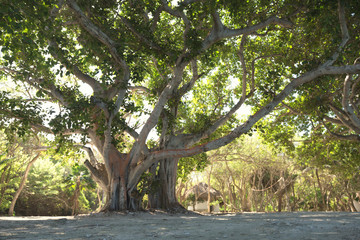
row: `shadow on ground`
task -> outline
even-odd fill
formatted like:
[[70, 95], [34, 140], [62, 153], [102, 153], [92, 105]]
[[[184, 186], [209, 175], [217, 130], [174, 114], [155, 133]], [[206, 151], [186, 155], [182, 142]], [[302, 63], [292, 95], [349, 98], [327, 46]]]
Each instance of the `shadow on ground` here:
[[130, 239], [238, 239], [264, 240], [269, 239], [279, 240], [292, 239], [324, 239], [329, 240], [348, 239], [360, 240], [360, 213], [334, 212], [308, 212], [286, 213], [248, 213], [204, 216], [192, 214], [180, 214], [146, 213], [142, 212], [123, 214], [119, 213], [105, 214], [97, 214], [73, 217], [0, 217], [0, 239], [88, 239], [111, 240], [119, 239], [123, 240]]

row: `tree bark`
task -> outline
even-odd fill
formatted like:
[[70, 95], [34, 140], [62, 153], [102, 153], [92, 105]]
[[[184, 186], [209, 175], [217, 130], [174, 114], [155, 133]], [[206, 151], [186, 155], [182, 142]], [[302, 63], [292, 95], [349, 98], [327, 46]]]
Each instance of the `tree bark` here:
[[[100, 211], [120, 211], [133, 210], [135, 211], [140, 209], [141, 197], [137, 192], [136, 187], [130, 190], [128, 182], [128, 174], [131, 174], [132, 168], [128, 165], [129, 161], [126, 154], [121, 154], [112, 144], [109, 147], [108, 157], [107, 155], [108, 166], [103, 163], [93, 159], [92, 163], [88, 160], [85, 161], [85, 165], [91, 173], [93, 178], [103, 190], [106, 196], [106, 202]], [[96, 147], [101, 149], [102, 145], [98, 144]]]
[[23, 177], [22, 177], [20, 185], [14, 196], [9, 209], [8, 215], [11, 216], [14, 214], [14, 208], [17, 200], [19, 196], [25, 185], [28, 175], [29, 172], [31, 167], [35, 161], [39, 158], [41, 153], [38, 153], [28, 164], [24, 173]]
[[157, 162], [151, 166], [149, 170], [149, 171], [151, 174], [154, 185], [153, 184], [152, 188], [148, 194], [148, 205], [147, 207], [151, 209], [159, 209], [160, 207], [160, 202], [159, 198], [160, 194], [160, 190], [157, 188], [160, 188], [160, 181], [159, 179], [160, 177], [158, 173], [159, 162]]
[[126, 161], [120, 157], [116, 149], [116, 152], [113, 151], [110, 155], [110, 173], [108, 173], [109, 177], [109, 185], [110, 183], [109, 189], [110, 193], [109, 194], [110, 197], [108, 210], [113, 211], [136, 210], [138, 210], [138, 206], [135, 203], [138, 196], [131, 193], [128, 193], [127, 172], [130, 171], [129, 167]]
[[[166, 159], [159, 161], [159, 168], [155, 176], [154, 175], [155, 179], [159, 181], [159, 185], [155, 191], [149, 193], [149, 202], [148, 204], [149, 208], [161, 209], [168, 210], [176, 210], [180, 208], [183, 208], [180, 204], [177, 199], [176, 192], [177, 168], [179, 159]], [[154, 174], [154, 170], [153, 171]]]
[[[111, 168], [112, 172], [110, 174], [111, 176], [109, 190], [109, 199], [108, 204], [105, 205], [104, 208], [105, 211], [126, 211], [128, 210], [133, 211], [137, 211], [141, 209], [142, 195], [138, 192], [136, 188], [129, 190], [127, 175], [123, 173], [127, 173], [128, 166], [124, 166], [124, 169], [121, 169], [121, 172], [119, 172], [117, 167]], [[128, 171], [131, 172], [130, 168]]]
[[[160, 159], [157, 163], [152, 165], [150, 171], [153, 175], [154, 180], [158, 181], [158, 185], [156, 189], [148, 194], [149, 201], [148, 206], [150, 208], [167, 210], [174, 211], [180, 211], [184, 210], [183, 206], [179, 203], [177, 197], [176, 190], [178, 163], [180, 159], [179, 157], [171, 157]], [[176, 149], [185, 147], [183, 139], [176, 137], [172, 135], [168, 140], [164, 140], [163, 149], [170, 148]]]

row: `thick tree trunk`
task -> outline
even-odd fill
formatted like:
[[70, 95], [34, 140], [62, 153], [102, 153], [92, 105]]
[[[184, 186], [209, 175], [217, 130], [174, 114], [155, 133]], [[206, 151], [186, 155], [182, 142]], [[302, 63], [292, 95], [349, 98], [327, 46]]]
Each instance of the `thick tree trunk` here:
[[153, 185], [152, 188], [148, 194], [148, 206], [146, 207], [153, 209], [159, 209], [161, 208], [160, 199], [159, 199], [161, 194], [160, 193], [160, 173], [159, 175], [160, 162], [157, 162], [150, 167], [149, 172], [151, 173]]
[[103, 163], [93, 159], [92, 161], [86, 160], [84, 164], [92, 174], [92, 177], [98, 184], [104, 192], [106, 196], [106, 202], [100, 211], [120, 211], [133, 210], [135, 211], [140, 209], [141, 199], [134, 189], [130, 194], [128, 184], [128, 176], [131, 170], [126, 155], [122, 154], [113, 146], [112, 146], [109, 153], [109, 163], [108, 167]]
[[95, 163], [91, 163], [88, 159], [84, 163], [84, 164], [91, 173], [91, 175], [92, 179], [96, 182], [101, 189], [103, 193], [103, 198], [101, 203], [99, 199], [99, 205], [98, 209], [99, 211], [103, 211], [107, 209], [109, 205], [110, 193], [108, 181], [108, 175], [106, 171], [105, 166], [104, 164], [99, 162]]
[[136, 211], [141, 209], [141, 203], [142, 199], [136, 190], [134, 190], [130, 193], [128, 190], [128, 183], [126, 178], [120, 176], [113, 171], [111, 179], [110, 184], [107, 189], [105, 194], [107, 195], [105, 204], [101, 207], [100, 211], [126, 211], [128, 210], [132, 211]]
[[108, 173], [110, 176], [109, 183], [110, 181], [109, 192], [109, 197], [110, 195], [108, 210], [111, 211], [118, 211], [131, 210], [135, 211], [140, 209], [141, 198], [137, 192], [136, 189], [131, 192], [128, 191], [128, 173], [129, 175], [131, 170], [128, 165], [128, 161], [120, 156], [119, 152], [112, 151], [114, 152], [111, 154], [110, 163], [110, 173]]
[[126, 185], [125, 180], [120, 177], [121, 176], [116, 176], [116, 174], [111, 174], [113, 175], [111, 180], [110, 187], [110, 198], [109, 209], [110, 211], [114, 211], [127, 210], [127, 202]]
[[177, 168], [179, 159], [166, 159], [159, 162], [157, 171], [155, 171], [157, 167], [155, 164], [150, 170], [154, 174], [154, 179], [159, 181], [158, 187], [153, 192], [149, 193], [148, 198], [149, 199], [148, 206], [150, 208], [170, 210], [183, 209], [183, 208], [178, 201], [176, 195]]
[[[116, 169], [118, 168], [112, 168], [110, 183], [109, 190], [109, 198], [108, 203], [104, 206], [103, 210], [108, 211], [137, 211], [141, 209], [142, 196], [138, 192], [135, 188], [132, 192], [129, 192], [128, 181], [126, 174], [120, 174]], [[127, 169], [127, 167], [124, 168]], [[126, 173], [126, 171], [123, 172]]]

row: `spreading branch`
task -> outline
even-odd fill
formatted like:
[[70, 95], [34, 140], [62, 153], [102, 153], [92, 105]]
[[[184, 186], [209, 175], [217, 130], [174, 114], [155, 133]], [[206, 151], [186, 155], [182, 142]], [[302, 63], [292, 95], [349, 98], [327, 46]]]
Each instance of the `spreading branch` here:
[[147, 88], [143, 86], [129, 86], [128, 89], [133, 92], [137, 92], [135, 93], [141, 92], [147, 95], [150, 95], [151, 92], [150, 89]]
[[333, 64], [338, 58], [340, 54], [341, 54], [347, 43], [350, 39], [350, 37], [347, 26], [346, 22], [345, 13], [344, 3], [342, 0], [338, 0], [338, 13], [342, 40], [337, 49], [329, 60], [324, 63], [323, 66], [329, 66]]
[[336, 116], [342, 123], [344, 125], [350, 129], [351, 129], [357, 133], [360, 134], [360, 128], [353, 124], [353, 123], [349, 118], [346, 113], [341, 109], [340, 109], [334, 105], [330, 103], [329, 106], [333, 112], [334, 112]]
[[219, 41], [229, 38], [244, 35], [249, 35], [255, 32], [260, 29], [262, 29], [270, 25], [278, 25], [285, 28], [291, 28], [294, 24], [288, 20], [284, 19], [281, 19], [277, 17], [273, 16], [262, 22], [254, 25], [243, 28], [237, 29], [230, 29], [223, 25], [215, 13], [214, 22], [214, 26], [211, 32], [208, 36], [203, 42], [201, 51], [202, 50], [203, 51], [209, 48], [214, 44]]
[[252, 126], [269, 113], [289, 95], [296, 88], [304, 84], [314, 80], [321, 76], [328, 75], [332, 75], [351, 74], [360, 73], [360, 63], [355, 65], [337, 66], [322, 66], [299, 77], [290, 82], [279, 94], [275, 96], [273, 100], [258, 111], [254, 115], [250, 116], [246, 122], [240, 125], [228, 134], [223, 137], [217, 139], [201, 145], [186, 149], [168, 149], [155, 151], [148, 155], [144, 162], [135, 167], [134, 170], [130, 176], [129, 180], [131, 184], [135, 184], [137, 181], [139, 176], [154, 163], [162, 159], [166, 159], [170, 158], [174, 159], [191, 156], [216, 149], [226, 145], [238, 137], [248, 132]]
[[352, 88], [351, 89], [352, 79], [352, 75], [347, 75], [344, 82], [343, 94], [342, 105], [346, 113], [353, 124], [359, 128], [360, 128], [360, 121], [359, 117], [355, 114], [355, 111], [352, 105], [350, 105], [350, 97], [351, 93], [350, 92]]
[[197, 80], [201, 78], [204, 74], [203, 73], [201, 74], [198, 73], [198, 67], [196, 59], [191, 61], [192, 73], [192, 77], [190, 81], [186, 84], [185, 84], [176, 92], [177, 96], [177, 97], [181, 97], [186, 94], [186, 93], [192, 89]]
[[322, 123], [323, 125], [329, 133], [333, 136], [338, 139], [349, 141], [355, 141], [359, 142], [360, 140], [360, 136], [355, 134], [350, 134], [346, 135], [333, 132], [327, 125], [323, 120]]
[[134, 165], [141, 159], [142, 152], [145, 148], [146, 140], [150, 132], [156, 125], [165, 105], [174, 92], [182, 81], [182, 76], [185, 66], [184, 62], [183, 64], [177, 66], [174, 70], [174, 76], [164, 89], [160, 95], [156, 104], [155, 105], [153, 110], [143, 127], [140, 133], [137, 141], [134, 145], [130, 154], [131, 163]]
[[126, 63], [124, 59], [121, 58], [115, 46], [115, 42], [106, 34], [89, 19], [74, 0], [67, 0], [68, 4], [70, 8], [71, 8], [78, 18], [79, 21], [81, 25], [89, 34], [102, 43], [107, 47], [117, 66], [123, 70], [124, 74], [124, 79], [125, 83], [127, 83], [129, 79], [130, 75], [129, 68]]
[[[116, 100], [114, 109], [110, 112], [110, 116], [109, 117], [106, 121], [106, 129], [104, 133], [104, 142], [102, 152], [102, 154], [104, 158], [105, 164], [106, 169], [107, 167], [107, 172], [111, 172], [110, 161], [109, 156], [111, 148], [113, 147], [112, 142], [112, 136], [111, 132], [112, 128], [112, 124], [113, 120], [117, 113], [119, 111], [124, 99], [126, 93], [126, 89], [121, 89], [118, 94], [117, 100]], [[110, 176], [111, 175], [107, 176], [110, 177]]]

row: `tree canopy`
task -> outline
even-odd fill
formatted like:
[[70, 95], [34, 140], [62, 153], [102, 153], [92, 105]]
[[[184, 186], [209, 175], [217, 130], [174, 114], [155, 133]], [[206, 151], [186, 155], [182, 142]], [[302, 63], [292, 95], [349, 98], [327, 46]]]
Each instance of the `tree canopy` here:
[[[226, 145], [241, 135], [246, 133], [260, 120], [281, 106], [296, 110], [296, 106], [313, 106], [327, 95], [327, 108], [319, 110], [330, 123], [340, 123], [355, 134], [358, 128], [358, 77], [360, 65], [356, 60], [359, 56], [359, 17], [356, 11], [360, 7], [358, 1], [259, 1], [185, 0], [181, 1], [153, 0], [130, 1], [74, 0], [9, 1], [2, 0], [0, 14], [1, 56], [0, 60], [1, 80], [4, 89], [0, 93], [0, 126], [9, 132], [23, 135], [32, 130], [54, 135], [54, 143], [59, 151], [70, 146], [83, 148], [89, 155], [89, 160], [85, 162], [94, 179], [107, 193], [108, 203], [105, 207], [111, 210], [138, 209], [144, 193], [137, 187], [142, 175], [148, 170], [165, 182], [168, 189], [160, 193], [167, 203], [177, 201], [171, 196], [175, 189], [174, 176], [179, 158], [194, 156]], [[244, 104], [253, 106], [253, 115], [242, 121], [235, 117]], [[157, 132], [159, 141], [148, 141], [152, 132]], [[337, 89], [345, 82], [342, 95]], [[91, 90], [84, 91], [84, 86]]]

